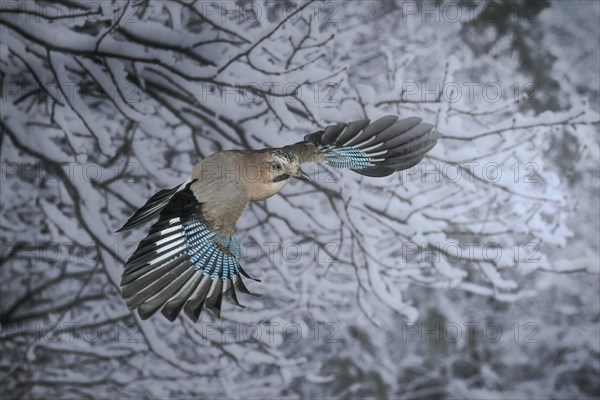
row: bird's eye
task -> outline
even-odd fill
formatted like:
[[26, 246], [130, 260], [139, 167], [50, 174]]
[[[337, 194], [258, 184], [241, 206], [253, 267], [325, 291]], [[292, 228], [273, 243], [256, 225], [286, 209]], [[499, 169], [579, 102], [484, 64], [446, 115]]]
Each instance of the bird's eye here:
[[272, 166], [273, 168], [273, 169], [277, 170], [281, 170], [282, 168], [282, 167], [281, 163], [277, 162], [273, 162]]

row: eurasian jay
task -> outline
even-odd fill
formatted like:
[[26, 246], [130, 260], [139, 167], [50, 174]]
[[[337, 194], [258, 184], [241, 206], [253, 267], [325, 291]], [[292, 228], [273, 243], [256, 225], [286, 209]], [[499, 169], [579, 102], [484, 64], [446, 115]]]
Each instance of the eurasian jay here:
[[187, 181], [171, 189], [158, 191], [117, 232], [137, 227], [159, 216], [146, 238], [142, 241], [126, 263], [121, 282], [122, 294], [130, 310], [137, 308], [141, 318], [146, 319], [162, 307], [161, 313], [172, 322], [182, 310], [195, 323], [203, 306], [219, 318], [223, 298], [232, 304], [245, 308], [237, 301], [236, 290], [254, 296], [244, 285], [240, 275], [253, 280], [244, 270], [237, 260], [241, 257], [240, 244], [235, 235], [236, 224], [243, 210], [250, 201], [264, 200], [276, 194], [289, 182], [297, 179], [309, 180], [300, 167], [303, 163], [320, 162], [336, 168], [347, 168], [365, 176], [381, 177], [415, 166], [436, 144], [440, 136], [429, 123], [421, 123], [421, 118], [413, 117], [399, 120], [397, 116], [385, 116], [371, 123], [365, 119], [346, 124], [339, 123], [305, 136], [303, 141], [280, 148], [221, 151], [211, 155], [194, 166], [191, 176]]

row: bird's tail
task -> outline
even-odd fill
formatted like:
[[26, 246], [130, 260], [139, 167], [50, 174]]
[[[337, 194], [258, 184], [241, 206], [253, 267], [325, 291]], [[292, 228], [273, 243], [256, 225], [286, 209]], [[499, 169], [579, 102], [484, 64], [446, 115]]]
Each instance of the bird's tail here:
[[421, 118], [411, 117], [399, 120], [397, 116], [390, 115], [381, 118], [371, 123], [366, 119], [345, 124], [341, 123], [329, 126], [323, 130], [307, 135], [304, 140], [313, 144], [325, 154], [325, 162], [336, 168], [348, 168], [360, 174], [375, 177], [387, 176], [394, 172], [410, 168], [419, 163], [427, 152], [435, 146], [440, 136], [438, 132], [433, 129], [433, 125], [426, 123], [421, 123]]

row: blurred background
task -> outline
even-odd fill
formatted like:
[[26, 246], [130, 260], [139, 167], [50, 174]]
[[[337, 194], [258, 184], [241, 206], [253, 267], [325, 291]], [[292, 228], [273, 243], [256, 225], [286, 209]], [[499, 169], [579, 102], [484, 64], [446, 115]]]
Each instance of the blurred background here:
[[[593, 1], [421, 1], [223, 2], [177, 0], [71, 1], [2, 1], [0, 9], [0, 158], [1, 398], [218, 398], [583, 399], [600, 397], [599, 135], [600, 79], [600, 3]], [[242, 265], [263, 283], [249, 282], [249, 289], [264, 295], [263, 299], [239, 298], [247, 310], [224, 306], [222, 321], [206, 313], [196, 325], [182, 316], [172, 324], [158, 315], [144, 322], [124, 305], [118, 286], [123, 265], [147, 230], [113, 233], [152, 193], [185, 181], [195, 163], [217, 150], [274, 147], [299, 141], [305, 134], [333, 123], [389, 115], [416, 116], [434, 124], [444, 137], [422, 164], [396, 175], [377, 179], [315, 166], [307, 169], [314, 182], [289, 185], [280, 195], [250, 206], [239, 221], [238, 236], [244, 247]]]

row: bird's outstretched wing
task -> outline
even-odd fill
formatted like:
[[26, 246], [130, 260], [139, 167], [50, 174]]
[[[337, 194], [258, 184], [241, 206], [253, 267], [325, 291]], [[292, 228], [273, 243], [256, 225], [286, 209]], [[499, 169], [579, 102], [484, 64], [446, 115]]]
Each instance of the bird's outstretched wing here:
[[305, 136], [304, 141], [285, 148], [297, 154], [301, 162], [318, 162], [323, 161], [336, 168], [348, 168], [360, 174], [375, 177], [387, 176], [394, 172], [410, 168], [419, 163], [427, 152], [435, 146], [440, 136], [438, 132], [433, 129], [433, 125], [426, 123], [421, 123], [421, 119], [417, 117], [411, 117], [399, 120], [397, 116], [389, 115], [370, 123], [369, 118], [345, 124], [341, 123], [329, 126], [323, 130], [318, 131]]
[[[193, 185], [202, 183], [193, 181], [181, 187], [159, 192], [140, 209], [121, 230], [127, 229], [160, 213], [160, 218], [152, 227], [148, 235], [139, 245], [127, 262], [121, 280], [122, 294], [131, 310], [137, 308], [141, 318], [146, 319], [160, 308], [163, 315], [172, 322], [182, 309], [188, 317], [196, 322], [203, 306], [220, 318], [222, 297], [241, 308], [236, 296], [236, 290], [252, 295], [242, 281], [240, 274], [251, 279], [239, 264], [240, 246], [235, 236], [224, 232], [231, 232], [246, 204], [245, 197], [237, 195], [236, 188], [226, 187], [227, 193], [217, 205], [216, 198], [199, 201]], [[220, 208], [224, 198], [235, 199], [227, 202], [227, 208]], [[164, 196], [169, 196], [165, 203]], [[137, 215], [143, 218], [133, 218]]]

